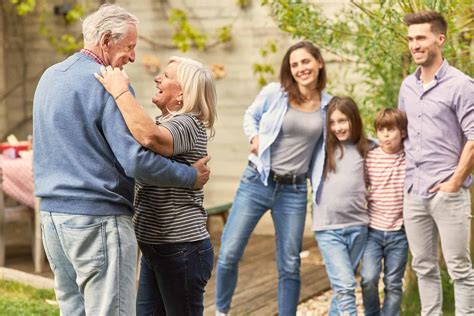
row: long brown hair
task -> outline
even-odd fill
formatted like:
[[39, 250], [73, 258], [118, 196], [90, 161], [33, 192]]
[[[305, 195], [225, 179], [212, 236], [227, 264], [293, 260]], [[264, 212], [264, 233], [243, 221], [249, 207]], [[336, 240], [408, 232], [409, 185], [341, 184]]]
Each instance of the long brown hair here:
[[357, 106], [355, 102], [352, 98], [344, 96], [345, 97], [336, 97], [338, 96], [332, 98], [328, 105], [326, 120], [327, 137], [326, 142], [326, 160], [324, 174], [326, 178], [329, 172], [336, 173], [336, 151], [338, 148], [341, 153], [339, 159], [343, 159], [344, 151], [342, 144], [331, 131], [330, 126], [330, 118], [334, 111], [338, 110], [348, 118], [350, 127], [350, 137], [352, 142], [356, 145], [359, 152], [362, 157], [365, 158], [369, 148], [368, 141], [364, 132], [362, 120]]
[[290, 56], [293, 51], [303, 48], [315, 58], [322, 66], [319, 70], [318, 78], [317, 79], [316, 90], [320, 92], [326, 87], [327, 76], [326, 75], [325, 64], [320, 51], [315, 45], [308, 41], [301, 41], [291, 46], [290, 46], [282, 60], [280, 71], [280, 82], [284, 90], [288, 93], [290, 102], [295, 102], [299, 104], [304, 103], [305, 99], [299, 90], [298, 86], [291, 72], [290, 61]]

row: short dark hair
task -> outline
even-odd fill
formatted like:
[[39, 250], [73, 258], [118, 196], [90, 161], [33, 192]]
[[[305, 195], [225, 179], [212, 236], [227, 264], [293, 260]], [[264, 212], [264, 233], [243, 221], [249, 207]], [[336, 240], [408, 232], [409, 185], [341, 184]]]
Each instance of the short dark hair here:
[[434, 32], [444, 34], [446, 37], [447, 33], [447, 23], [444, 17], [440, 13], [433, 11], [423, 11], [415, 13], [410, 13], [404, 16], [403, 22], [408, 26], [416, 24], [420, 24], [429, 23], [431, 26], [431, 31]]
[[326, 86], [327, 77], [325, 67], [325, 63], [322, 57], [320, 50], [312, 43], [308, 41], [301, 41], [291, 46], [290, 46], [282, 60], [280, 71], [280, 82], [284, 90], [289, 94], [289, 98], [290, 102], [295, 101], [298, 103], [302, 103], [305, 101], [300, 91], [296, 82], [291, 73], [291, 69], [289, 60], [292, 52], [298, 49], [303, 48], [315, 58], [322, 66], [318, 74], [316, 89], [321, 92]]
[[406, 135], [407, 133], [407, 118], [405, 113], [397, 109], [393, 108], [387, 108], [381, 110], [377, 113], [375, 117], [374, 124], [375, 131], [384, 128], [389, 128], [394, 127], [398, 129]]

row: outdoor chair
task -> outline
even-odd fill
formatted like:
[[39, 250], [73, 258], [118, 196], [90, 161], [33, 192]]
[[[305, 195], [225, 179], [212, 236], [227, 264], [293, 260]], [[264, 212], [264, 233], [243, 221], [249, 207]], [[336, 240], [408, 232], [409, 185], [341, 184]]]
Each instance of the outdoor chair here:
[[208, 216], [207, 221], [207, 226], [209, 230], [210, 224], [210, 218], [211, 216], [215, 216], [219, 217], [222, 221], [222, 222], [224, 226], [226, 222], [229, 214], [229, 212], [232, 206], [232, 203], [224, 203], [226, 204], [219, 205], [211, 208], [207, 208], [206, 211]]

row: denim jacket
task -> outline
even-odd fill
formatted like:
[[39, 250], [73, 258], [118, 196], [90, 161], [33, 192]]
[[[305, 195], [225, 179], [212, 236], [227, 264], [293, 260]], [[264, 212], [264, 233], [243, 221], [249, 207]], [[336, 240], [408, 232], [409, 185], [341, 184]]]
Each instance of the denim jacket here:
[[[288, 94], [282, 90], [280, 83], [271, 83], [263, 88], [254, 101], [245, 112], [244, 121], [244, 131], [250, 141], [255, 135], [259, 135], [259, 145], [258, 156], [252, 153], [249, 156], [249, 160], [256, 165], [261, 177], [262, 181], [266, 186], [271, 165], [270, 159], [271, 155], [270, 151], [270, 147], [276, 139], [281, 129], [286, 112], [288, 108]], [[310, 169], [311, 179], [313, 194], [313, 201], [316, 201], [316, 197], [319, 195], [323, 172], [325, 156], [325, 152], [324, 147], [327, 133], [325, 125], [326, 119], [327, 106], [332, 97], [325, 92], [321, 92], [321, 115], [323, 123], [323, 136], [318, 142], [311, 158]]]

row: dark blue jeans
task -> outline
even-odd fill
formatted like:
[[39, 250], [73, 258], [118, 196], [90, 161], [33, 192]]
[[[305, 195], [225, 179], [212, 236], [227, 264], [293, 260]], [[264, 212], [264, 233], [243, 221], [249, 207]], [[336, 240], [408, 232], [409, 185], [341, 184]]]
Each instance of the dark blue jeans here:
[[186, 243], [162, 244], [156, 245], [141, 243], [139, 245], [143, 255], [142, 259], [137, 300], [137, 315], [166, 315], [171, 316], [202, 315], [204, 310], [203, 299], [206, 285], [211, 276], [214, 254], [213, 247], [209, 239]]
[[[408, 244], [404, 228], [397, 231], [383, 231], [370, 228], [364, 253], [362, 259], [361, 278], [361, 282], [363, 301], [366, 316], [396, 316], [400, 315], [400, 309], [402, 298], [402, 282], [407, 262], [408, 254]], [[384, 294], [383, 309], [380, 308], [379, 291], [379, 279], [383, 268], [383, 275], [384, 286]]]

